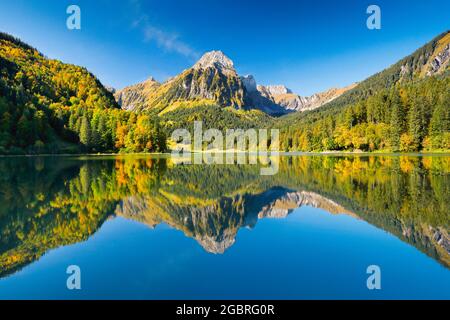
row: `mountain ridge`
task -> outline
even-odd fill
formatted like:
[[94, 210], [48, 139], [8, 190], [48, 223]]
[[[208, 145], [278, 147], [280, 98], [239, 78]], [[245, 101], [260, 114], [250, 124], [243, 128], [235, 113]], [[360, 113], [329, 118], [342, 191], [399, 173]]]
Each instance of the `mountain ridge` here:
[[[291, 113], [315, 110], [323, 106], [347, 104], [355, 100], [355, 97], [367, 98], [373, 92], [400, 82], [409, 81], [413, 79], [442, 74], [448, 69], [450, 58], [450, 34], [447, 30], [408, 56], [387, 68], [358, 83], [354, 83], [340, 88], [333, 88], [307, 96], [302, 96], [294, 93], [284, 85], [264, 85], [258, 84], [252, 75], [240, 76], [234, 68], [234, 62], [221, 51], [217, 50], [207, 52], [191, 67], [161, 85], [167, 89], [156, 90], [139, 97], [142, 105], [140, 110], [156, 108], [160, 111], [170, 103], [184, 101], [192, 101], [206, 99], [214, 102], [223, 107], [231, 106], [236, 109], [258, 109], [270, 115], [277, 116]], [[122, 90], [133, 90], [133, 85]], [[123, 109], [130, 109], [126, 102]], [[221, 86], [213, 85], [219, 81]], [[230, 80], [234, 85], [228, 85]]]
[[[438, 74], [443, 74], [450, 69], [449, 65], [450, 57], [450, 30], [447, 30], [434, 38], [410, 54], [390, 66], [358, 83], [356, 87], [342, 95], [339, 99], [336, 99], [332, 102], [323, 106], [330, 107], [348, 104], [359, 98], [368, 98], [372, 93], [391, 86], [395, 85], [399, 82], [404, 82], [412, 80], [416, 77], [421, 78]], [[433, 65], [436, 58], [440, 59], [440, 53], [445, 52], [444, 57], [445, 61], [437, 64], [437, 69], [432, 70], [431, 73], [425, 73], [422, 71]]]
[[276, 126], [282, 130], [282, 149], [294, 151], [352, 150], [367, 151], [382, 150], [391, 152], [442, 151], [450, 150], [450, 53], [450, 30], [441, 34], [396, 63], [358, 83], [355, 87], [317, 109], [301, 113], [292, 113], [278, 119]]
[[255, 109], [260, 110], [270, 115], [276, 116], [292, 112], [309, 110], [317, 108], [344, 93], [348, 87], [337, 89], [333, 88], [325, 92], [317, 93], [309, 97], [302, 97], [295, 94], [289, 89], [283, 85], [271, 85], [265, 86], [257, 84], [255, 79], [252, 75], [240, 76], [234, 68], [234, 62], [220, 50], [214, 50], [205, 53], [194, 65], [159, 85], [154, 82], [149, 86], [147, 81], [126, 87], [115, 93], [116, 100], [123, 109], [137, 111], [156, 109], [157, 112], [161, 112], [170, 105], [177, 102], [207, 100], [212, 101], [223, 107], [231, 107], [244, 110]]
[[13, 36], [0, 33], [0, 154], [103, 152], [165, 150], [164, 138], [175, 128], [187, 128], [195, 120], [203, 120], [214, 128], [280, 128], [282, 149], [288, 151], [360, 150], [367, 151], [381, 150], [398, 152], [441, 151], [450, 150], [450, 117], [449, 113], [450, 89], [450, 31], [446, 31], [388, 68], [354, 85], [339, 89], [333, 89], [307, 97], [301, 97], [282, 85], [261, 86], [252, 75], [242, 76], [237, 73], [233, 61], [220, 51], [207, 52], [194, 66], [160, 84], [153, 78], [118, 91], [104, 87], [100, 81], [85, 68], [46, 58], [43, 54]]
[[283, 85], [270, 85], [268, 86], [258, 85], [258, 91], [265, 97], [271, 100], [276, 104], [283, 108], [288, 112], [300, 112], [312, 110], [319, 108], [323, 105], [337, 98], [349, 90], [353, 89], [357, 84], [355, 83], [348, 86], [340, 88], [331, 88], [325, 91], [315, 93], [310, 96], [302, 96], [294, 93], [289, 89]]

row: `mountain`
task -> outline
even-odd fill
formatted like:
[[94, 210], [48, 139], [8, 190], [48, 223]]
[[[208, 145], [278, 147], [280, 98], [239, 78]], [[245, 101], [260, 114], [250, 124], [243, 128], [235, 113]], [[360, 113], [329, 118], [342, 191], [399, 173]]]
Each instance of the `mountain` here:
[[296, 94], [283, 85], [259, 85], [253, 75], [239, 76], [234, 68], [233, 62], [220, 51], [213, 51], [205, 54], [194, 66], [145, 94], [136, 91], [140, 102], [144, 101], [140, 110], [147, 110], [160, 115], [169, 133], [174, 128], [188, 126], [194, 120], [206, 120], [208, 127], [223, 129], [235, 127], [275, 127], [281, 130], [281, 148], [286, 151], [324, 151], [329, 150], [352, 151], [369, 151], [382, 150], [390, 152], [443, 151], [450, 149], [449, 81], [450, 35], [448, 30], [397, 63], [361, 82], [342, 88], [335, 88], [305, 97]]
[[241, 80], [243, 83], [246, 90], [246, 101], [249, 107], [253, 109], [261, 110], [267, 114], [276, 116], [277, 115], [281, 115], [287, 113], [286, 109], [276, 103], [270, 94], [266, 94], [260, 90], [261, 86], [257, 85], [255, 78], [251, 75], [247, 75], [245, 76], [241, 76]]
[[126, 88], [116, 93], [116, 98], [127, 97], [131, 97], [128, 99], [123, 99], [118, 102], [122, 104], [122, 108], [127, 110], [132, 109], [137, 111], [150, 110], [160, 112], [178, 102], [187, 101], [201, 101], [212, 102], [224, 107], [231, 107], [235, 109], [243, 109], [245, 104], [244, 100], [245, 92], [244, 86], [235, 69], [232, 61], [220, 51], [212, 51], [204, 54], [198, 62], [192, 67], [184, 71], [180, 74], [159, 85], [155, 83], [140, 84]]
[[360, 83], [337, 99], [326, 105], [327, 107], [340, 106], [350, 104], [362, 99], [365, 99], [384, 89], [393, 87], [398, 84], [404, 84], [410, 81], [416, 81], [431, 76], [442, 76], [449, 72], [450, 68], [450, 31], [446, 31], [435, 38], [417, 50], [412, 54], [402, 59], [388, 68], [368, 78]]
[[443, 151], [450, 150], [450, 31], [446, 31], [397, 63], [363, 81], [333, 100], [314, 110], [301, 113], [293, 113], [279, 118], [275, 126], [281, 129], [282, 149], [293, 151], [355, 150], [369, 151], [382, 150], [392, 152]]
[[143, 106], [146, 101], [146, 97], [156, 90], [160, 85], [152, 76], [145, 81], [141, 83], [127, 87], [119, 91], [114, 92], [114, 96], [117, 102], [122, 108], [122, 109], [131, 111], [138, 110]]
[[166, 137], [175, 128], [190, 128], [194, 120], [204, 120], [209, 128], [264, 128], [275, 127], [281, 129], [281, 144], [284, 151], [358, 150], [367, 151], [377, 150], [410, 152], [423, 151], [444, 151], [450, 149], [450, 65], [450, 32], [447, 31], [392, 66], [355, 85], [340, 89], [333, 89], [307, 97], [297, 95], [284, 86], [259, 86], [253, 76], [239, 76], [232, 61], [220, 51], [208, 52], [190, 68], [163, 83], [159, 83], [152, 78], [119, 91], [105, 88], [95, 76], [84, 68], [49, 59], [32, 47], [7, 34], [0, 33], [0, 154], [78, 153], [83, 152], [142, 152], [166, 150]]
[[80, 141], [80, 121], [77, 134], [69, 126], [68, 120], [75, 109], [83, 110], [85, 108], [91, 110], [119, 109], [112, 94], [104, 87], [96, 77], [84, 68], [49, 59], [35, 49], [16, 38], [4, 33], [0, 33], [0, 153], [47, 152], [73, 152], [81, 149], [76, 146]]
[[257, 85], [255, 78], [251, 75], [239, 76], [235, 70], [233, 61], [220, 51], [212, 51], [204, 54], [199, 61], [195, 63], [193, 67], [186, 70], [161, 85], [152, 78], [142, 83], [127, 87], [115, 93], [116, 100], [123, 109], [135, 111], [150, 110], [163, 114], [174, 109], [184, 102], [193, 102], [210, 104], [214, 103], [222, 107], [231, 107], [235, 109], [246, 110], [254, 109], [263, 111], [267, 114], [277, 116], [291, 112], [310, 110], [317, 108], [341, 95], [352, 87], [340, 89], [331, 89], [326, 92], [316, 94], [310, 97], [302, 97], [295, 94], [284, 86], [267, 86]]
[[[0, 33], [0, 154], [72, 153], [89, 152], [117, 152], [121, 150], [137, 151], [165, 149], [165, 139], [154, 121], [144, 114], [136, 117], [121, 109], [114, 99], [113, 92], [104, 87], [94, 75], [84, 68], [47, 58], [36, 49], [8, 34]], [[135, 96], [124, 94], [122, 99], [132, 100]], [[147, 82], [141, 91], [146, 92]]]
[[282, 85], [272, 85], [268, 86], [258, 85], [257, 89], [264, 98], [271, 100], [274, 104], [279, 106], [285, 110], [285, 113], [299, 111], [301, 112], [316, 109], [329, 102], [335, 99], [356, 86], [356, 83], [343, 88], [332, 88], [326, 91], [314, 94], [310, 96], [303, 97], [294, 93], [289, 89]]

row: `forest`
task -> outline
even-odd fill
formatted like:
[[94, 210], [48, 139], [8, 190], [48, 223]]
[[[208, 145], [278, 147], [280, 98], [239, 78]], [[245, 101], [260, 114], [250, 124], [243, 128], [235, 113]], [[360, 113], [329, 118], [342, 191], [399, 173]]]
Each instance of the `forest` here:
[[450, 151], [450, 68], [443, 63], [439, 72], [435, 71], [437, 64], [435, 57], [450, 48], [450, 32], [446, 31], [398, 62], [359, 83], [356, 87], [318, 109], [302, 113], [296, 113], [280, 118], [276, 125], [282, 132], [281, 137], [282, 149], [286, 151], [326, 151], [330, 150], [351, 151], [422, 152]]
[[400, 83], [390, 88], [380, 90], [367, 98], [345, 106], [335, 106], [308, 112], [293, 120], [287, 117], [276, 124], [281, 130], [281, 138], [282, 150], [289, 151], [305, 151], [346, 150], [406, 152], [450, 150], [450, 78], [446, 76], [434, 76], [415, 81]]
[[157, 118], [144, 113], [139, 115], [121, 110], [108, 90], [104, 88], [98, 79], [84, 68], [48, 59], [32, 47], [9, 35], [0, 32], [0, 154], [80, 153], [115, 152], [162, 152], [166, 150], [166, 137]]
[[369, 78], [342, 96], [318, 109], [289, 115], [278, 118], [270, 116], [259, 110], [246, 110], [220, 106], [213, 101], [175, 101], [161, 113], [156, 110], [133, 112], [121, 109], [110, 91], [104, 87], [96, 77], [84, 68], [49, 59], [37, 50], [8, 34], [0, 33], [0, 154], [12, 155], [31, 154], [129, 153], [166, 152], [170, 146], [168, 139], [174, 129], [183, 128], [192, 130], [194, 121], [203, 121], [204, 128], [230, 129], [269, 128], [279, 128], [281, 151], [304, 151], [309, 152], [338, 151], [391, 152], [448, 152], [450, 148], [450, 71], [430, 76], [423, 76], [424, 57], [432, 56], [435, 48], [449, 42], [450, 36], [447, 32], [389, 68]]

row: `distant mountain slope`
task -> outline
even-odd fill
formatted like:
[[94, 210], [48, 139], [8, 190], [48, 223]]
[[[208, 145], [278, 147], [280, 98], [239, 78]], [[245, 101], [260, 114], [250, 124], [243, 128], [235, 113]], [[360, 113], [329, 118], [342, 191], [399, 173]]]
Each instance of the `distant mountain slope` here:
[[381, 90], [392, 87], [397, 84], [419, 79], [428, 76], [441, 75], [450, 70], [450, 31], [446, 31], [435, 38], [431, 41], [408, 56], [386, 69], [376, 74], [361, 82], [355, 87], [347, 92], [337, 99], [326, 105], [328, 107], [347, 105], [369, 97], [373, 95]]
[[450, 150], [450, 31], [446, 31], [416, 51], [385, 70], [370, 77], [332, 101], [313, 111], [291, 114], [278, 119], [276, 126], [283, 130], [281, 140], [285, 150], [317, 151], [330, 150], [359, 150], [370, 151], [379, 150], [408, 152], [430, 150]]
[[194, 102], [181, 102], [176, 104], [173, 110], [163, 113], [160, 117], [163, 124], [167, 132], [171, 133], [174, 129], [183, 128], [192, 131], [194, 126], [194, 121], [202, 121], [203, 128], [204, 130], [212, 128], [220, 130], [233, 129], [268, 128], [272, 127], [274, 123], [274, 118], [259, 110], [236, 110], [232, 108], [223, 108], [212, 102], [211, 103], [203, 102], [198, 103]]
[[257, 89], [262, 96], [270, 100], [275, 104], [283, 108], [287, 112], [301, 111], [300, 112], [316, 109], [329, 102], [337, 98], [349, 90], [353, 89], [357, 84], [353, 84], [343, 88], [332, 88], [323, 92], [317, 93], [310, 96], [303, 97], [294, 93], [289, 89], [282, 85], [270, 86], [266, 86], [258, 85]]
[[138, 84], [127, 87], [114, 93], [114, 96], [119, 105], [125, 110], [129, 110], [132, 111], [141, 109], [146, 101], [146, 97], [152, 94], [160, 85], [153, 77], [151, 77], [143, 82]]

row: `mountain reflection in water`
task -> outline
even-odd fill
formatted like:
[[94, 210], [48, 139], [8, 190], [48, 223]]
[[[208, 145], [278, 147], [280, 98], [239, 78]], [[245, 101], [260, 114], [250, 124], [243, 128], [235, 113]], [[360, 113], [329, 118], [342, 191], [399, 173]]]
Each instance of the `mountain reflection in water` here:
[[99, 229], [108, 218], [118, 215], [154, 227], [163, 222], [195, 239], [208, 253], [222, 254], [233, 245], [239, 229], [245, 227], [253, 228], [260, 218], [284, 218], [297, 208], [304, 206], [319, 208], [333, 214], [345, 214], [361, 219], [396, 236], [434, 259], [449, 269], [450, 265], [449, 214], [450, 210], [450, 157], [440, 156], [281, 156], [278, 175], [261, 177], [258, 165], [176, 165], [166, 156], [113, 156], [107, 157], [60, 157], [6, 158], [0, 159], [0, 278], [8, 275], [37, 260], [49, 250], [86, 240]]

